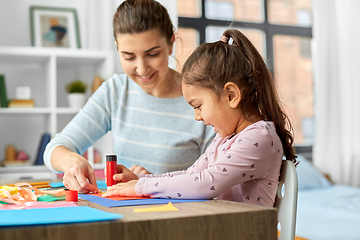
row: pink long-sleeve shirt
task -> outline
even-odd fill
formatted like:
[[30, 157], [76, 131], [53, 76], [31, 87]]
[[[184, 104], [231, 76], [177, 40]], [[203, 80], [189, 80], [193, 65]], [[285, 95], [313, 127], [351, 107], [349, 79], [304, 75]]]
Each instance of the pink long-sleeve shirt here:
[[139, 176], [139, 179], [135, 187], [136, 194], [140, 196], [148, 196], [162, 198], [203, 199], [221, 199], [265, 206], [273, 206], [276, 194], [282, 161], [283, 151], [283, 147], [272, 122], [259, 121], [246, 128], [236, 135], [230, 136], [223, 138], [217, 134], [212, 143], [193, 165], [186, 170], [171, 172], [163, 174], [152, 174]]

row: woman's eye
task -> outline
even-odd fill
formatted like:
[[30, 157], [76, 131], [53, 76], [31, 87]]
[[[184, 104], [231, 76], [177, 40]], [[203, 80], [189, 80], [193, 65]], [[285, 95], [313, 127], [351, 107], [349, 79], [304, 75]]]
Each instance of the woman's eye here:
[[201, 105], [197, 105], [199, 106], [195, 106], [194, 109], [200, 109]]
[[132, 60], [136, 57], [132, 54], [123, 54], [122, 57], [126, 60]]
[[154, 57], [158, 55], [160, 53], [154, 53], [150, 54], [149, 52], [149, 56], [152, 57]]

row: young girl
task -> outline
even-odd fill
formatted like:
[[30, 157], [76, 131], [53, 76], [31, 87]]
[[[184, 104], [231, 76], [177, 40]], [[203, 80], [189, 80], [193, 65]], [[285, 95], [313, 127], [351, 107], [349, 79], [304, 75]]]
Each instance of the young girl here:
[[[120, 174], [114, 175], [114, 179], [122, 182], [111, 187], [104, 196], [119, 195], [134, 195], [167, 198], [202, 199], [222, 199], [266, 206], [273, 206], [275, 199], [283, 156], [294, 161], [296, 157], [292, 147], [293, 140], [292, 136], [285, 126], [290, 123], [281, 108], [271, 75], [262, 58], [250, 41], [238, 30], [230, 29], [225, 31], [219, 42], [200, 45], [184, 64], [182, 75], [182, 89], [185, 98], [195, 111], [195, 119], [213, 127], [217, 134], [212, 143], [193, 165], [186, 170], [157, 175], [136, 175], [121, 165], [117, 166]], [[230, 37], [234, 43], [229, 44]]]

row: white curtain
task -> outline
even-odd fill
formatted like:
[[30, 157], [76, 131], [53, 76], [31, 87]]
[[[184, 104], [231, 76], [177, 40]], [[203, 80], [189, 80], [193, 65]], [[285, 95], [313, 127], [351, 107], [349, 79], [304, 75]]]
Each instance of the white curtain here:
[[356, 0], [313, 0], [313, 14], [314, 18], [313, 25], [313, 53], [314, 59], [315, 103], [316, 129], [314, 151], [314, 164], [324, 173], [329, 173], [332, 179], [335, 183], [357, 186], [360, 186], [360, 30], [359, 26], [360, 20], [360, 1]]

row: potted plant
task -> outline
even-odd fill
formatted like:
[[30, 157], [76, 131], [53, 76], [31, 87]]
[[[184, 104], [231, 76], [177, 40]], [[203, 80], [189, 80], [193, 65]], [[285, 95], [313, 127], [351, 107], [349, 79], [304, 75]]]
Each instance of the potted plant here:
[[75, 80], [71, 82], [70, 82], [64, 86], [68, 95], [68, 100], [70, 108], [75, 108], [79, 109], [85, 104], [86, 100], [86, 96], [87, 84], [85, 83], [81, 80]]

